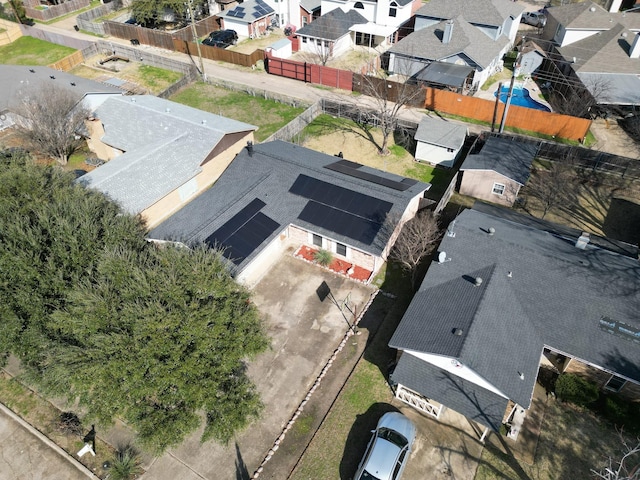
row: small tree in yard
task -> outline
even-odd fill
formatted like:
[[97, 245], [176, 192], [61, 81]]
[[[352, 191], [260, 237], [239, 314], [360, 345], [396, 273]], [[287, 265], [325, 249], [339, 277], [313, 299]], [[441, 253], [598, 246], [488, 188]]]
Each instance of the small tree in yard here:
[[65, 165], [68, 161], [69, 156], [80, 146], [82, 140], [79, 134], [84, 125], [84, 120], [90, 116], [91, 111], [78, 101], [78, 97], [66, 89], [53, 85], [46, 85], [24, 97], [18, 111], [17, 128], [19, 133], [32, 149], [56, 159], [60, 164]]
[[[416, 287], [417, 274], [418, 268], [421, 262], [428, 254], [432, 252], [434, 245], [440, 236], [440, 231], [438, 225], [438, 217], [431, 211], [418, 212], [415, 217], [405, 223], [395, 243], [390, 255], [391, 259], [399, 263], [403, 269], [411, 275], [411, 282], [413, 287]], [[395, 224], [392, 219], [387, 222]]]

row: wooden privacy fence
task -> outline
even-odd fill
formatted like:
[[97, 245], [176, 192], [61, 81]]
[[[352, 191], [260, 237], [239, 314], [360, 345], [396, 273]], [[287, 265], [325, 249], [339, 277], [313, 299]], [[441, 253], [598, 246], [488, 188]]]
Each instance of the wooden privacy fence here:
[[[216, 60], [244, 66], [251, 67], [264, 58], [264, 50], [258, 49], [250, 54], [245, 54], [220, 48], [200, 44], [200, 51], [203, 58], [211, 60]], [[198, 56], [197, 47], [195, 43], [177, 38], [173, 40], [173, 46], [172, 50], [188, 54], [194, 57]]]
[[[557, 137], [579, 141], [584, 139], [591, 125], [591, 120], [510, 105], [505, 125], [511, 127]], [[432, 88], [425, 88], [425, 95], [424, 108], [441, 112], [491, 123], [496, 109], [496, 102]], [[504, 111], [505, 103], [498, 102], [495, 120], [499, 123]]]
[[316, 64], [274, 57], [268, 52], [264, 54], [265, 66], [265, 70], [270, 74], [295, 79], [297, 80], [351, 91], [353, 87], [353, 73], [349, 71], [337, 69]]
[[61, 70], [67, 72], [74, 68], [75, 66], [79, 65], [84, 62], [84, 55], [82, 51], [78, 50], [70, 55], [56, 62], [49, 65], [49, 67], [57, 70]]
[[406, 105], [420, 108], [424, 108], [424, 94], [421, 86], [404, 83], [400, 83], [391, 81], [377, 77], [359, 74], [354, 74], [352, 91], [377, 98], [383, 98], [391, 102], [397, 103], [399, 101]]

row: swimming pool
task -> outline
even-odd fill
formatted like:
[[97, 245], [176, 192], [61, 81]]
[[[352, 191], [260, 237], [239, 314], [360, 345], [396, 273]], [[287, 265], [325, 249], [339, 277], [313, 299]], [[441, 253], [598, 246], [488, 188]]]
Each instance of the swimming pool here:
[[[529, 90], [521, 87], [514, 87], [511, 99], [511, 104], [518, 106], [535, 109], [550, 112], [550, 108], [543, 104], [534, 100], [530, 97]], [[509, 85], [503, 85], [501, 90], [500, 99], [503, 103], [506, 103], [507, 94], [509, 89]], [[497, 97], [498, 93], [497, 90], [493, 95]]]

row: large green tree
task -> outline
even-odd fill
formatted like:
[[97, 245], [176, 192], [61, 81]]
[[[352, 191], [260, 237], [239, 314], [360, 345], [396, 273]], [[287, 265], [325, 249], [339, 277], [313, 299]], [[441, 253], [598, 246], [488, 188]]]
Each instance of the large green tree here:
[[191, 1], [191, 7], [197, 19], [208, 14], [208, 2], [205, 0], [132, 0], [131, 7], [132, 16], [137, 22], [146, 26], [152, 27], [162, 23], [163, 19], [167, 16], [175, 15], [175, 18], [179, 20], [183, 19], [188, 20], [188, 2]]
[[74, 184], [70, 176], [58, 170], [0, 158], [0, 352], [16, 354], [27, 368], [29, 377], [44, 391], [64, 395], [86, 408], [89, 416], [105, 424], [120, 416], [137, 429], [141, 442], [157, 453], [179, 442], [206, 419], [203, 441], [211, 438], [226, 441], [261, 411], [260, 399], [244, 371], [245, 361], [269, 345], [256, 310], [247, 291], [232, 279], [220, 254], [204, 249], [159, 248], [144, 241], [144, 227], [136, 218], [122, 214], [117, 207], [103, 196]]

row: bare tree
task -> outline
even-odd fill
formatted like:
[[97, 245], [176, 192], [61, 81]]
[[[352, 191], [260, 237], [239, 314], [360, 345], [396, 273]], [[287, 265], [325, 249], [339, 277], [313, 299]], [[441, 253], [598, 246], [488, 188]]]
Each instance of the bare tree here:
[[[640, 480], [640, 461], [637, 457], [640, 452], [640, 438], [636, 439], [636, 445], [629, 444], [620, 431], [620, 438], [624, 448], [622, 453], [622, 457], [619, 460], [608, 457], [608, 465], [598, 471], [591, 469], [596, 478], [604, 480]], [[637, 458], [631, 458], [635, 456]]]
[[84, 127], [84, 120], [90, 116], [90, 110], [81, 103], [76, 95], [70, 91], [55, 85], [45, 85], [37, 90], [32, 90], [22, 100], [17, 112], [18, 116], [16, 123], [18, 132], [30, 146], [34, 150], [56, 159], [60, 164], [65, 165], [69, 157], [78, 147], [82, 142], [80, 133]]
[[405, 223], [398, 237], [390, 254], [390, 258], [400, 264], [402, 268], [411, 275], [412, 286], [415, 288], [416, 284], [418, 268], [421, 262], [426, 256], [432, 252], [435, 243], [440, 237], [440, 230], [438, 224], [438, 217], [433, 212], [424, 210], [417, 213], [415, 217]]
[[[606, 109], [598, 105], [605, 104], [610, 100], [610, 93], [612, 89], [612, 84], [610, 80], [602, 77], [595, 77], [585, 81], [584, 86], [572, 86], [562, 89], [556, 89], [552, 94], [557, 96], [555, 103], [558, 105], [560, 112], [568, 115], [580, 117], [588, 117], [599, 112], [591, 111], [595, 109], [602, 110]], [[560, 90], [565, 91], [562, 94]]]
[[368, 97], [367, 101], [354, 100], [364, 120], [380, 129], [382, 133], [382, 141], [379, 147], [379, 155], [389, 155], [389, 137], [398, 129], [398, 121], [401, 109], [415, 101], [419, 97], [424, 95], [424, 90], [417, 85], [403, 81], [391, 81], [386, 74], [379, 72], [375, 75], [356, 75], [353, 80], [361, 83], [361, 92]]
[[562, 206], [566, 202], [567, 194], [573, 186], [573, 168], [569, 165], [564, 165], [554, 161], [547, 170], [538, 170], [531, 177], [524, 190], [527, 197], [534, 198], [542, 211], [541, 219], [545, 218], [546, 214], [554, 208]]

